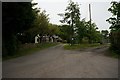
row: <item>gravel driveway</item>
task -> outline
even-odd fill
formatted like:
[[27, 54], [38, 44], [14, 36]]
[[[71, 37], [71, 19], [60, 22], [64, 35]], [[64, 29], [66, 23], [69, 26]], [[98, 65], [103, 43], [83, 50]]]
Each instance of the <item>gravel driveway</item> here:
[[3, 78], [118, 78], [118, 59], [111, 58], [106, 56], [104, 56], [104, 53], [107, 48], [107, 47], [90, 48], [85, 50], [75, 50], [77, 51], [64, 50], [62, 44], [43, 50], [30, 55], [21, 57], [3, 62]]

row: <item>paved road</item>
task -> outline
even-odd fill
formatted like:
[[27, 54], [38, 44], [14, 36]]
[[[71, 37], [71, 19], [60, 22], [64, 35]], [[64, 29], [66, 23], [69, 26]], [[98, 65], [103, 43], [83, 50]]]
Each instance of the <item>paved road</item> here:
[[3, 62], [3, 78], [118, 78], [118, 60], [113, 58], [108, 57], [103, 55], [105, 50], [108, 48], [104, 47], [96, 48], [91, 48], [84, 50], [71, 51], [69, 50], [64, 50], [62, 46], [64, 45], [57, 45], [59, 46], [49, 48], [35, 53], [31, 55], [25, 56], [10, 60], [6, 61]]

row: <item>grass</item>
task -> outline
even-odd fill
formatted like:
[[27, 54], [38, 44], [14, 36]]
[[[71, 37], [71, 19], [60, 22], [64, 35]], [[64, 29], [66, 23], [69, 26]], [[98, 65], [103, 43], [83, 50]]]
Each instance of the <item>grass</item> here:
[[[76, 50], [83, 49], [91, 47], [95, 47], [104, 46], [110, 46], [110, 44], [101, 44], [103, 45], [99, 44], [95, 43], [96, 44], [76, 44], [72, 45], [68, 44], [64, 45], [64, 49], [69, 50]], [[109, 57], [120, 59], [120, 55], [118, 54], [119, 53], [114, 50], [110, 48], [106, 50], [105, 55]]]
[[119, 56], [118, 52], [115, 52], [117, 51], [110, 49], [112, 48], [109, 48], [106, 53], [105, 55], [110, 57], [120, 59], [120, 54]]
[[119, 58], [120, 54], [119, 56], [115, 51], [110, 51], [110, 54], [109, 55], [114, 58]]
[[11, 56], [6, 56], [2, 58], [4, 60], [2, 61], [7, 60], [14, 58], [16, 58], [22, 56], [28, 55], [36, 52], [50, 47], [57, 45], [59, 43], [46, 43], [36, 44], [33, 43], [29, 44], [25, 44], [20, 46], [20, 49], [16, 52], [17, 53]]
[[69, 50], [73, 50], [82, 49], [90, 47], [94, 47], [101, 46], [103, 45], [96, 43], [92, 44], [76, 44], [72, 45], [68, 44], [64, 45], [64, 49]]

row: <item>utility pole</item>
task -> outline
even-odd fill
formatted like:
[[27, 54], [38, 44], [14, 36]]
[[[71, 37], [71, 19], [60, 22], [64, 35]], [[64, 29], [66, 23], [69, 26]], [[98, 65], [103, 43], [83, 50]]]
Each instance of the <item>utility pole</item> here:
[[91, 5], [89, 3], [89, 11], [90, 23], [90, 28], [91, 26]]
[[[89, 11], [90, 23], [90, 35], [91, 33], [91, 5], [89, 3]], [[91, 43], [91, 36], [89, 36], [89, 43]]]

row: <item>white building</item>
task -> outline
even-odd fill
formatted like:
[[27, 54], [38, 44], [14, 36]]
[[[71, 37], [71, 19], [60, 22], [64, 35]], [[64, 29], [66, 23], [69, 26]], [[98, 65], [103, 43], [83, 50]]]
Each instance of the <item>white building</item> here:
[[35, 43], [39, 43], [39, 40], [38, 40], [40, 36], [39, 37], [39, 33], [36, 37], [35, 35]]
[[42, 36], [41, 42], [40, 39], [39, 33], [36, 37], [35, 35], [35, 43], [44, 42], [57, 42], [59, 38], [60, 37], [55, 35], [51, 36], [51, 37], [46, 35]]

